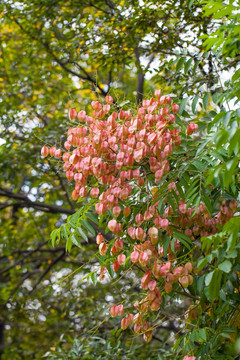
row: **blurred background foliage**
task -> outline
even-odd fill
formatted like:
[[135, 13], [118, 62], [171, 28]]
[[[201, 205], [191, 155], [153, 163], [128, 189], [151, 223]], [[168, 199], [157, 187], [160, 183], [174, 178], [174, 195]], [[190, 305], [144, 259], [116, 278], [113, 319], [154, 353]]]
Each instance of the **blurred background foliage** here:
[[[69, 184], [64, 177], [58, 160], [48, 160], [40, 158], [40, 150], [43, 145], [63, 146], [69, 124], [67, 112], [70, 107], [89, 110], [91, 100], [100, 99], [110, 93], [119, 107], [125, 109], [136, 107], [143, 97], [152, 94], [155, 88], [161, 88], [163, 94], [171, 94], [179, 100], [181, 118], [199, 123], [201, 137], [194, 139], [195, 145], [194, 156], [212, 158], [204, 174], [205, 180], [219, 188], [219, 196], [226, 201], [233, 198], [238, 199], [240, 144], [239, 122], [240, 74], [239, 6], [237, 1], [194, 1], [98, 0], [92, 1], [56, 0], [2, 0], [0, 6], [0, 127], [1, 131], [0, 162], [0, 224], [0, 356], [1, 360], [18, 359], [40, 359], [44, 356], [50, 359], [149, 359], [172, 359], [173, 335], [181, 335], [186, 330], [174, 320], [184, 313], [185, 300], [180, 297], [168, 308], [170, 316], [156, 329], [152, 343], [145, 345], [130, 332], [122, 333], [114, 319], [108, 319], [108, 307], [112, 302], [112, 294], [120, 303], [123, 292], [131, 296], [140, 289], [133, 279], [123, 278], [113, 285], [108, 282], [95, 285], [96, 277], [84, 278], [97, 264], [95, 238], [83, 244], [81, 250], [74, 246], [69, 256], [62, 242], [53, 248], [50, 242], [50, 232], [63, 224], [81, 205], [71, 200]], [[239, 349], [239, 341], [223, 344], [216, 338], [217, 347], [211, 351], [222, 353], [224, 358], [234, 359]], [[221, 236], [233, 236], [236, 247], [240, 225], [238, 219]], [[217, 314], [224, 320], [225, 307]], [[193, 345], [197, 342], [193, 336]]]

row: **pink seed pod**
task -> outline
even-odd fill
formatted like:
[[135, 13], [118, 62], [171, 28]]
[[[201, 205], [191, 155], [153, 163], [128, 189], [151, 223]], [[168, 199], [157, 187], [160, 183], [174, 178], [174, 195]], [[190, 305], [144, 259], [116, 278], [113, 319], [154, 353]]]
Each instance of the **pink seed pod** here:
[[79, 191], [79, 194], [81, 198], [87, 197], [88, 192], [86, 187], [82, 186]]
[[84, 122], [86, 118], [86, 112], [84, 110], [80, 110], [82, 111], [79, 111], [77, 116], [78, 116], [79, 121]]
[[113, 262], [112, 267], [113, 271], [118, 272], [120, 268], [120, 263], [119, 265], [118, 261], [114, 261], [114, 264]]
[[157, 182], [161, 180], [163, 176], [163, 171], [161, 168], [159, 171], [158, 169], [155, 173], [155, 182]]
[[78, 200], [80, 196], [78, 192], [79, 191], [73, 190], [72, 195], [72, 199], [76, 201], [77, 200]]
[[124, 311], [124, 308], [122, 304], [118, 305], [117, 308], [118, 316], [122, 316]]
[[159, 310], [161, 303], [159, 300], [160, 299], [156, 299], [152, 302], [151, 307], [151, 308], [154, 312], [155, 311]]
[[115, 244], [117, 251], [119, 251], [123, 249], [123, 240], [119, 238], [119, 240], [118, 238], [115, 242]]
[[123, 213], [124, 217], [128, 217], [131, 213], [131, 208], [129, 207], [125, 207], [123, 211]]
[[93, 198], [98, 198], [99, 196], [99, 192], [100, 192], [99, 188], [92, 188], [90, 192], [90, 196]]
[[157, 99], [159, 99], [161, 95], [161, 91], [162, 90], [158, 89], [154, 91], [156, 92], [154, 94]]
[[187, 288], [189, 285], [189, 280], [188, 276], [181, 276], [183, 277], [179, 277], [179, 283], [185, 288]]
[[111, 232], [115, 232], [117, 225], [117, 221], [114, 219], [110, 220], [108, 223], [108, 227]]
[[68, 117], [69, 115], [69, 120], [74, 120], [77, 116], [77, 111], [75, 109], [71, 108], [69, 111]]
[[144, 219], [143, 215], [139, 213], [138, 213], [135, 218], [135, 221], [137, 225], [141, 225], [143, 223]]
[[108, 247], [107, 249], [107, 247], [106, 243], [102, 242], [99, 246], [99, 251], [100, 255], [106, 255]]
[[66, 172], [66, 177], [69, 181], [73, 180], [74, 176], [74, 175], [73, 171], [69, 171], [71, 170], [67, 171]]
[[173, 288], [172, 285], [172, 283], [168, 282], [166, 282], [164, 288], [165, 292], [167, 293], [171, 293]]
[[143, 229], [140, 227], [138, 227], [135, 231], [135, 233], [136, 239], [140, 240], [144, 240], [144, 234], [145, 234]]
[[95, 205], [95, 209], [98, 214], [101, 215], [105, 214], [107, 211], [107, 206], [105, 204], [99, 203]]
[[[70, 155], [70, 153], [66, 152], [65, 151], [62, 157], [62, 160], [65, 162], [69, 161]], [[55, 155], [55, 152], [54, 153]]]
[[197, 132], [199, 127], [198, 125], [194, 123], [190, 123], [187, 128], [186, 134], [189, 135], [190, 135], [194, 132]]
[[123, 330], [127, 329], [129, 325], [129, 322], [128, 317], [127, 319], [126, 317], [122, 319], [121, 322], [121, 326], [122, 330]]
[[46, 157], [49, 155], [49, 151], [48, 147], [44, 145], [41, 150], [41, 156]]
[[145, 182], [144, 178], [140, 177], [138, 179], [138, 186], [141, 187], [145, 184]]
[[126, 256], [123, 254], [119, 254], [121, 255], [118, 255], [117, 259], [119, 264], [121, 265], [125, 265], [124, 264], [126, 260]]
[[139, 257], [139, 252], [137, 251], [133, 251], [130, 256], [131, 261], [134, 263], [136, 263], [138, 261]]
[[118, 315], [118, 306], [115, 305], [111, 307], [110, 312], [113, 317], [119, 316]]
[[193, 269], [192, 263], [191, 262], [187, 262], [184, 266], [184, 268], [188, 271], [186, 272], [191, 273]]
[[172, 103], [172, 110], [173, 114], [177, 114], [179, 110], [179, 105], [174, 103], [173, 105]]
[[71, 144], [70, 143], [66, 141], [64, 144], [64, 146], [66, 150], [70, 150], [71, 146]]
[[51, 157], [53, 157], [56, 151], [56, 147], [52, 146], [49, 150], [49, 153]]
[[158, 229], [155, 227], [151, 227], [150, 229], [149, 227], [148, 234], [150, 236], [152, 244], [154, 245], [157, 244], [158, 240]]
[[102, 234], [98, 234], [96, 237], [96, 243], [99, 245], [104, 242], [104, 238]]
[[146, 251], [145, 251], [141, 253], [140, 252], [139, 258], [138, 260], [140, 265], [142, 266], [146, 266], [149, 260], [149, 257]]
[[156, 282], [154, 279], [152, 282], [151, 280], [148, 284], [148, 287], [150, 291], [154, 291], [154, 290], [156, 287]]
[[113, 103], [113, 99], [111, 95], [107, 95], [105, 99], [106, 103], [111, 105]]
[[119, 216], [121, 212], [121, 208], [118, 206], [114, 207], [113, 206], [112, 212], [113, 210], [113, 214], [116, 218], [117, 217]]
[[54, 156], [56, 157], [54, 158], [61, 158], [62, 152], [61, 154], [61, 149], [57, 149], [55, 152]]

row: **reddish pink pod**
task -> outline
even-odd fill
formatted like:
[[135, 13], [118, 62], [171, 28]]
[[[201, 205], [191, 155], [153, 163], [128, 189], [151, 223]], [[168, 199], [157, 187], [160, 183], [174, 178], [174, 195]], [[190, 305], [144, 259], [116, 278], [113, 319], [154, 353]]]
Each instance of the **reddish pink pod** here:
[[49, 155], [49, 148], [48, 147], [44, 145], [41, 150], [41, 156], [46, 157]]

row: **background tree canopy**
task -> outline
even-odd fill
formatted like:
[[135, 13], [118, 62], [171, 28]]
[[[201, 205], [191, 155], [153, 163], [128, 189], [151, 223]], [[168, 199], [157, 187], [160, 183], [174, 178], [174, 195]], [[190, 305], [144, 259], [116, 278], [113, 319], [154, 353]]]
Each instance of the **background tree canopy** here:
[[[95, 234], [98, 230], [96, 224], [87, 242], [81, 240], [72, 247], [71, 253], [67, 252], [64, 237], [54, 248], [51, 243], [51, 231], [61, 227], [83, 205], [71, 199], [72, 186], [65, 178], [60, 161], [40, 158], [40, 149], [45, 144], [63, 147], [69, 123], [67, 113], [69, 108], [84, 109], [89, 112], [91, 100], [101, 99], [110, 93], [117, 109], [137, 108], [144, 96], [151, 96], [155, 88], [160, 88], [164, 94], [175, 96], [180, 107], [181, 126], [184, 131], [188, 120], [199, 124], [199, 136], [184, 140], [177, 156], [185, 156], [183, 163], [177, 163], [179, 172], [184, 171], [183, 187], [190, 195], [188, 200], [193, 206], [203, 201], [210, 211], [232, 200], [239, 200], [240, 118], [240, 73], [239, 6], [237, 1], [156, 1], [135, 0], [63, 1], [46, 0], [22, 1], [2, 0], [0, 7], [0, 82], [1, 89], [0, 126], [1, 131], [0, 164], [1, 173], [0, 184], [1, 235], [0, 250], [0, 359], [48, 359], [133, 359], [180, 359], [186, 354], [182, 338], [189, 333], [188, 346], [202, 349], [197, 356], [202, 359], [237, 359], [240, 352], [239, 323], [239, 238], [240, 222], [238, 214], [221, 229], [217, 235], [208, 238], [208, 251], [200, 253], [197, 261], [199, 269], [216, 269], [219, 265], [223, 275], [219, 289], [211, 289], [211, 278], [207, 283], [204, 276], [192, 294], [203, 296], [205, 286], [215, 293], [211, 300], [206, 294], [199, 300], [203, 308], [205, 301], [209, 306], [201, 319], [192, 319], [192, 325], [185, 325], [184, 314], [190, 299], [176, 293], [175, 302], [166, 307], [165, 319], [158, 324], [151, 343], [143, 344], [142, 339], [118, 329], [118, 321], [108, 318], [106, 310], [112, 304], [113, 296], [120, 301], [124, 290], [131, 296], [140, 291], [138, 286], [133, 286], [132, 280], [123, 277], [121, 281], [98, 283], [96, 272], [98, 261]], [[194, 167], [200, 172], [203, 186], [214, 185], [214, 190], [203, 195], [198, 181], [194, 181], [192, 171]]]

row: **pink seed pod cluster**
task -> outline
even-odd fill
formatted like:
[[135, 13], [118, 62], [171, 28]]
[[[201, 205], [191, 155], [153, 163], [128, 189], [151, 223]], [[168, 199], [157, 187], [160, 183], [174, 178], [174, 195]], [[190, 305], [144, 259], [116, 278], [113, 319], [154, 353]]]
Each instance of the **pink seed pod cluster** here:
[[[64, 146], [65, 150], [44, 146], [40, 152], [43, 157], [50, 155], [62, 160], [66, 178], [75, 186], [71, 197], [76, 200], [89, 197], [93, 199], [95, 213], [106, 218], [106, 228], [112, 236], [112, 241], [107, 241], [102, 234], [97, 234], [96, 241], [101, 259], [100, 282], [106, 278], [108, 264], [117, 275], [121, 270], [140, 268], [143, 274], [139, 280], [142, 293], [133, 305], [133, 314], [124, 312], [123, 305], [112, 305], [110, 312], [113, 317], [123, 316], [120, 327], [125, 330], [132, 325], [135, 333], [142, 333], [145, 341], [150, 341], [152, 337], [151, 325], [146, 319], [149, 314], [160, 310], [163, 298], [175, 291], [180, 291], [192, 285], [197, 272], [189, 258], [178, 260], [178, 254], [184, 247], [174, 234], [176, 230], [195, 244], [199, 242], [200, 237], [216, 234], [218, 224], [223, 225], [232, 217], [238, 206], [233, 199], [228, 206], [222, 205], [218, 213], [212, 218], [203, 202], [199, 204], [198, 208], [187, 206], [186, 200], [181, 198], [175, 181], [169, 182], [167, 178], [171, 172], [169, 160], [177, 147], [181, 144], [180, 132], [176, 123], [176, 116], [180, 106], [173, 104], [170, 96], [162, 95], [160, 90], [156, 90], [153, 98], [144, 100], [141, 107], [134, 113], [129, 110], [121, 110], [117, 113], [113, 108], [113, 98], [107, 94], [105, 105], [96, 100], [92, 102], [93, 111], [90, 117], [84, 110], [69, 109], [69, 119], [75, 127], [69, 128]], [[159, 190], [167, 182], [166, 191], [172, 203], [163, 202], [163, 212], [159, 210], [160, 203]], [[198, 130], [198, 124], [190, 123], [187, 127], [187, 136]], [[164, 246], [163, 237], [171, 238], [168, 246]], [[188, 356], [183, 359], [194, 359]]]

